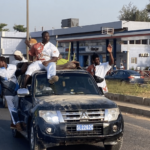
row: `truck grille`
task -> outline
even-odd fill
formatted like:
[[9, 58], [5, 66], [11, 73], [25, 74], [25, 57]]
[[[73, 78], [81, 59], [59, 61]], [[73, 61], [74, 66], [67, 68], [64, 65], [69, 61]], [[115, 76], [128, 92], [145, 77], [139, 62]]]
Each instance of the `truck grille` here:
[[105, 115], [105, 110], [87, 110], [83, 111], [65, 111], [61, 112], [61, 113], [63, 117], [64, 122], [70, 123], [87, 122], [100, 122], [104, 121]]
[[91, 135], [89, 136], [99, 135], [103, 135], [103, 129], [102, 125], [98, 124], [95, 124], [94, 127], [93, 131], [76, 131], [76, 125], [70, 125], [68, 124], [66, 128], [66, 135], [69, 136], [86, 136]]

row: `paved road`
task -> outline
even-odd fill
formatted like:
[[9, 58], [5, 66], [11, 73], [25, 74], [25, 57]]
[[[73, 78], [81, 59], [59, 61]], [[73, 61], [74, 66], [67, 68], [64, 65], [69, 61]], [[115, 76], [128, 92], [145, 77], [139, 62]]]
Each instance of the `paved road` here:
[[[150, 150], [150, 119], [124, 114], [125, 125], [124, 142], [122, 150]], [[29, 150], [29, 144], [27, 140], [26, 140], [22, 137], [18, 139], [13, 138], [11, 132], [11, 131], [9, 128], [10, 122], [10, 118], [8, 110], [6, 109], [1, 108], [1, 105], [0, 107], [0, 150]], [[92, 150], [90, 149], [97, 150], [104, 150], [104, 148], [102, 144], [101, 145], [89, 146], [84, 145], [80, 146], [74, 146], [51, 148], [51, 150], [70, 150], [70, 149], [74, 150], [78, 149], [79, 150]]]

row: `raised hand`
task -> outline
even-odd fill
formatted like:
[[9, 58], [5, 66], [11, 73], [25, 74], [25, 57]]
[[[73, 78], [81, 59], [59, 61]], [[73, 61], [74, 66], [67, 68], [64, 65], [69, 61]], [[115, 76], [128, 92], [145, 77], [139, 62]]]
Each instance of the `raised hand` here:
[[110, 43], [107, 48], [107, 51], [110, 53], [112, 53], [112, 47]]

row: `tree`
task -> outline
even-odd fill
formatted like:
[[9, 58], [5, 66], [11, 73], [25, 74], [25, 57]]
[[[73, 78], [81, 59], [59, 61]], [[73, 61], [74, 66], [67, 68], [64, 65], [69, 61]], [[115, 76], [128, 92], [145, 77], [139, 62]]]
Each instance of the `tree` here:
[[124, 5], [120, 11], [119, 19], [121, 20], [132, 21], [139, 21], [150, 22], [150, 19], [148, 9], [150, 8], [150, 4], [146, 5], [145, 9], [141, 10], [140, 10], [134, 5], [130, 2], [128, 5]]
[[15, 25], [13, 26], [14, 30], [21, 32], [26, 32], [27, 30], [26, 26], [25, 28], [24, 25]]
[[0, 32], [3, 31], [9, 31], [9, 29], [3, 29], [6, 25], [7, 27], [7, 24], [1, 23], [0, 26]]

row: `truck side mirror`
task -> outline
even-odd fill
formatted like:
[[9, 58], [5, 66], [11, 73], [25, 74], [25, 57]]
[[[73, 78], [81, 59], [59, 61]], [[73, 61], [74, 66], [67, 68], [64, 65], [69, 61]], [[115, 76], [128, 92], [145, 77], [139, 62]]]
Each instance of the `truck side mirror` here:
[[21, 88], [23, 89], [19, 89], [17, 92], [18, 97], [20, 97], [29, 96], [30, 94], [29, 90], [25, 88]]

